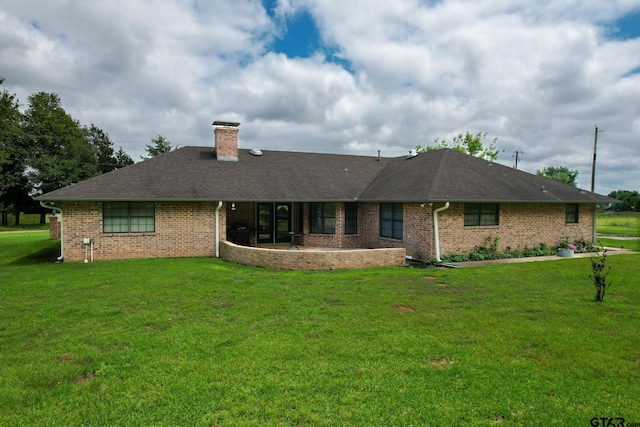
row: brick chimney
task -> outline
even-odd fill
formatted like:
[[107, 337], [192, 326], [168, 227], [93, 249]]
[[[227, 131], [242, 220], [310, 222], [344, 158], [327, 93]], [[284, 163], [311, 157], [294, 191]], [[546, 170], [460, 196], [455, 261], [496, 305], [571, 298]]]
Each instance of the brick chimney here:
[[238, 161], [238, 135], [240, 123], [235, 122], [213, 121], [215, 140], [215, 155], [218, 161]]

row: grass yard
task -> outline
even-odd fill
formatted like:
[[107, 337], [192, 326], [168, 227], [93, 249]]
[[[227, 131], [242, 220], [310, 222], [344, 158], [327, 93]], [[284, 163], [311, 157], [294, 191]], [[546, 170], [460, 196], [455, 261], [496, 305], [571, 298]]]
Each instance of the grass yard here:
[[52, 264], [60, 245], [42, 233], [0, 234], [0, 425], [159, 425], [273, 426], [394, 425], [437, 426], [448, 425], [590, 425], [591, 418], [623, 417], [627, 423], [640, 422], [640, 255], [609, 256], [612, 285], [602, 304], [593, 301], [589, 261], [583, 258], [449, 270], [390, 268], [329, 272], [285, 272], [239, 266], [212, 259], [161, 259], [93, 263]]
[[640, 237], [640, 212], [621, 212], [615, 213], [603, 213], [597, 214], [596, 220], [597, 232], [603, 234], [612, 234], [626, 236], [631, 236]]
[[20, 215], [20, 225], [15, 227], [15, 215], [9, 213], [8, 218], [8, 225], [4, 226], [0, 225], [0, 231], [36, 230], [49, 230], [49, 219], [47, 215], [46, 219], [47, 224], [40, 224], [40, 214], [24, 214]]
[[614, 248], [622, 248], [640, 252], [640, 239], [630, 240], [613, 239], [613, 238], [598, 237], [597, 242], [598, 246], [602, 246]]

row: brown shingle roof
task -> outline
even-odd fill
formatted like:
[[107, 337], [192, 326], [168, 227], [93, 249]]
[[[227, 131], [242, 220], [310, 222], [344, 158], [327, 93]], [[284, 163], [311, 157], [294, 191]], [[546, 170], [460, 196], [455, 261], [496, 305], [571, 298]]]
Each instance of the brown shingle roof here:
[[201, 147], [184, 147], [169, 153], [39, 196], [38, 200], [57, 201], [158, 200], [289, 201], [378, 201], [401, 202], [458, 201], [608, 203], [614, 200], [547, 179], [446, 149], [423, 153], [411, 159], [403, 157], [392, 159], [360, 156], [276, 151], [264, 151], [262, 156], [254, 156], [247, 150], [238, 150], [238, 161], [216, 161], [213, 148]]
[[449, 149], [442, 149], [420, 154], [412, 159], [400, 158], [392, 159], [388, 165], [362, 194], [361, 200], [383, 201], [395, 198], [402, 201], [481, 202], [515, 202], [612, 203], [614, 199], [585, 191], [553, 180], [491, 162]]

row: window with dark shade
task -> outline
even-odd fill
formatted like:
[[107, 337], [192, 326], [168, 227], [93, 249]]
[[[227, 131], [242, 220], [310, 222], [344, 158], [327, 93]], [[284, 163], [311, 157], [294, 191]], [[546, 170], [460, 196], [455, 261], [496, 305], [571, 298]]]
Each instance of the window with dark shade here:
[[403, 203], [380, 203], [380, 236], [402, 240], [403, 236]]
[[579, 223], [579, 205], [577, 204], [568, 204], [566, 205], [565, 214], [565, 220], [567, 224], [578, 223]]
[[350, 235], [357, 234], [357, 222], [358, 208], [358, 204], [353, 202], [349, 203], [345, 203], [345, 232], [344, 230], [345, 235]]
[[487, 203], [466, 203], [464, 206], [464, 226], [482, 226], [499, 225], [499, 204]]
[[335, 234], [336, 214], [335, 203], [310, 203], [310, 232], [314, 234]]
[[155, 232], [155, 206], [154, 202], [103, 202], [103, 232], [108, 233], [130, 233], [151, 232]]

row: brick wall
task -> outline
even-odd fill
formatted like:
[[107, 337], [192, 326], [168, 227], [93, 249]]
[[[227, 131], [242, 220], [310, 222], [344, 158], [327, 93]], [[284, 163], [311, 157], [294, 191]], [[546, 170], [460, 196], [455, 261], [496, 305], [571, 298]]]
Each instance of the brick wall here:
[[[70, 262], [85, 260], [85, 250], [84, 237], [92, 239], [94, 248], [94, 260], [101, 260], [135, 258], [172, 257], [215, 256], [215, 209], [217, 204], [210, 202], [157, 202], [155, 206], [155, 232], [147, 233], [102, 233], [102, 204], [98, 202], [64, 202], [63, 209], [65, 221], [64, 240], [65, 261]], [[225, 211], [224, 205], [220, 212], [220, 221], [221, 227], [220, 240], [226, 239]]]
[[403, 240], [383, 237], [380, 236], [380, 205], [377, 203], [364, 203], [360, 205], [360, 210], [362, 217], [362, 237], [363, 247], [372, 248], [406, 248], [407, 254], [417, 259], [427, 259], [431, 258], [431, 253], [433, 240], [432, 235], [432, 208], [427, 204], [422, 205], [419, 203], [405, 203], [403, 210]]
[[49, 217], [50, 239], [51, 240], [60, 240], [61, 238], [61, 224], [57, 215], [51, 215]]
[[218, 127], [214, 129], [215, 143], [215, 149], [217, 160], [238, 160], [238, 128], [230, 127]]
[[556, 246], [565, 235], [571, 240], [582, 238], [591, 241], [595, 205], [580, 205], [579, 224], [565, 224], [565, 204], [500, 204], [499, 220], [500, 224], [496, 226], [482, 226], [464, 227], [464, 208], [462, 203], [452, 203], [449, 209], [440, 212], [438, 216], [439, 224], [440, 246], [441, 255], [472, 252], [475, 246], [488, 246], [487, 237], [494, 238], [499, 237], [499, 250], [504, 251], [508, 247], [514, 249], [534, 246], [540, 243], [544, 243], [550, 246]]
[[302, 250], [270, 249], [242, 246], [227, 242], [221, 242], [220, 251], [221, 258], [227, 261], [245, 265], [291, 270], [301, 269], [316, 270], [329, 270], [389, 266], [405, 266], [405, 250], [400, 248], [396, 249], [369, 249], [333, 250]]
[[[85, 256], [84, 237], [94, 240], [94, 260], [153, 257], [215, 256], [215, 202], [156, 202], [156, 225], [154, 233], [102, 233], [102, 204], [98, 202], [67, 202], [63, 205], [64, 219], [64, 247], [66, 261], [83, 261]], [[580, 238], [591, 239], [595, 205], [580, 205], [579, 224], [565, 224], [565, 204], [500, 204], [500, 226], [464, 227], [463, 203], [452, 203], [449, 209], [439, 212], [440, 255], [472, 252], [475, 246], [488, 246], [487, 238], [499, 237], [499, 250], [522, 248], [542, 243], [555, 247], [565, 235], [571, 240]], [[379, 203], [360, 203], [358, 210], [358, 232], [354, 235], [344, 235], [344, 205], [336, 202], [336, 235], [309, 234], [309, 204], [304, 202], [301, 228], [305, 235], [296, 243], [311, 247], [350, 248], [396, 248], [406, 250], [406, 254], [418, 259], [430, 259], [435, 257], [435, 243], [433, 233], [433, 210], [444, 204], [433, 204], [405, 203], [404, 208], [403, 240], [379, 237]], [[236, 203], [236, 211], [231, 211], [226, 203], [220, 211], [220, 240], [227, 240], [227, 226], [245, 225], [251, 229], [251, 244], [255, 246], [255, 203]], [[337, 265], [334, 260], [327, 260], [327, 266]]]

